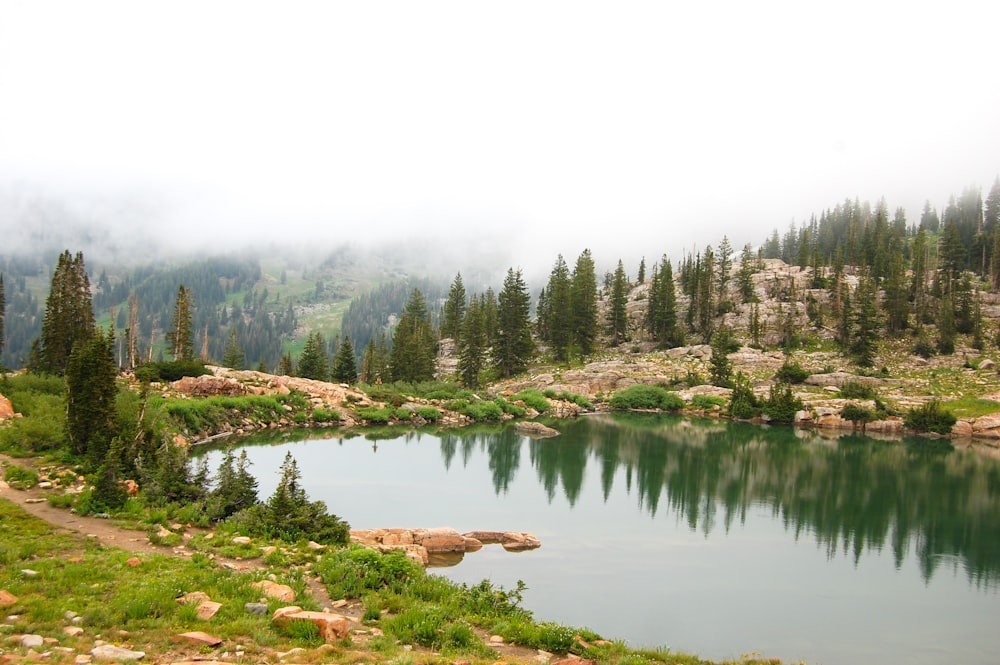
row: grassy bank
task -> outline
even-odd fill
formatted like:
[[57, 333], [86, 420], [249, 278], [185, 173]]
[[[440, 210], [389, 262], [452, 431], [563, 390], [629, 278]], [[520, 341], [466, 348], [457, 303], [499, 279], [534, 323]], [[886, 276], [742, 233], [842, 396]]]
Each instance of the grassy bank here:
[[[288, 557], [277, 555], [256, 560], [250, 570], [234, 571], [218, 565], [202, 552], [186, 558], [165, 553], [139, 555], [98, 545], [93, 539], [60, 530], [33, 517], [12, 502], [0, 498], [0, 586], [18, 598], [14, 604], [4, 608], [0, 629], [6, 635], [37, 634], [48, 640], [36, 653], [48, 652], [47, 662], [70, 663], [102, 641], [148, 653], [150, 661], [165, 662], [212, 655], [239, 663], [275, 662], [285, 653], [298, 648], [293, 660], [302, 663], [422, 663], [533, 662], [540, 649], [552, 654], [553, 661], [567, 654], [615, 665], [707, 662], [698, 658], [662, 650], [632, 650], [617, 642], [606, 642], [593, 632], [537, 621], [519, 605], [521, 589], [503, 590], [485, 581], [469, 588], [428, 573], [399, 554], [383, 555], [355, 548], [334, 549], [290, 566]], [[261, 601], [261, 592], [250, 585], [267, 577], [289, 585], [296, 591], [295, 605], [318, 610], [320, 605], [306, 590], [310, 576], [325, 584], [331, 598], [349, 601], [342, 611], [360, 620], [350, 637], [334, 644], [324, 644], [310, 624], [280, 630], [271, 625], [270, 614], [284, 603], [270, 599], [266, 615], [250, 614], [244, 605]], [[197, 619], [195, 606], [178, 603], [179, 596], [199, 590], [223, 606], [210, 620]], [[177, 634], [200, 630], [222, 639], [222, 644], [214, 648], [178, 640]], [[8, 638], [0, 649], [16, 659], [31, 657], [27, 648]], [[502, 651], [489, 637], [503, 637]]]

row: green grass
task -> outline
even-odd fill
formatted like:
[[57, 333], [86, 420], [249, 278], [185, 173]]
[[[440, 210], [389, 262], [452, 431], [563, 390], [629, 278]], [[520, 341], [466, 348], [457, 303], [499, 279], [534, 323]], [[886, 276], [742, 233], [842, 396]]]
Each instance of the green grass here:
[[957, 418], [976, 418], [997, 413], [1000, 413], [1000, 402], [986, 399], [971, 397], [964, 397], [959, 399], [943, 401], [941, 405], [952, 411]]

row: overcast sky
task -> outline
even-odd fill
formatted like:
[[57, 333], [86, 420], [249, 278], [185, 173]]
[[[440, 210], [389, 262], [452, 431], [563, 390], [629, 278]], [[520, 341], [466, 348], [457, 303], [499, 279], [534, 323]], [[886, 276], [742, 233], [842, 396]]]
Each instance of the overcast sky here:
[[0, 0], [0, 183], [7, 191], [37, 188], [72, 201], [131, 201], [127, 219], [197, 243], [225, 238], [381, 239], [445, 228], [459, 244], [479, 233], [516, 234], [518, 248], [539, 244], [570, 257], [589, 246], [596, 255], [657, 256], [716, 242], [726, 233], [737, 247], [852, 197], [906, 207], [911, 220], [927, 198], [939, 209], [969, 184], [989, 189], [1000, 170], [1000, 2], [770, 2], [766, 1], [668, 2], [61, 2]]

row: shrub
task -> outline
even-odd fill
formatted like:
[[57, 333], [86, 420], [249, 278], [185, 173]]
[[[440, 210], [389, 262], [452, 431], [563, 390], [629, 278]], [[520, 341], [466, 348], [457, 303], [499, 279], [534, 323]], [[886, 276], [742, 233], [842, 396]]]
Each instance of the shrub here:
[[526, 409], [514, 403], [498, 397], [493, 401], [500, 407], [503, 412], [516, 418], [523, 417], [526, 413]]
[[710, 410], [717, 406], [721, 407], [726, 404], [726, 400], [722, 397], [699, 394], [694, 396], [692, 399], [691, 405], [696, 408]]
[[534, 389], [527, 389], [519, 392], [511, 397], [511, 401], [523, 401], [525, 405], [536, 410], [541, 414], [551, 409], [551, 404], [546, 397], [540, 390]]
[[847, 381], [841, 387], [839, 391], [839, 397], [846, 399], [875, 399], [877, 396], [877, 391], [873, 386], [857, 381]]
[[24, 490], [29, 489], [38, 484], [38, 474], [34, 470], [16, 465], [12, 465], [7, 467], [4, 473], [4, 479], [12, 488]]
[[862, 426], [876, 419], [876, 413], [871, 409], [855, 403], [850, 403], [843, 407], [840, 414], [843, 419], [850, 421], [856, 426], [859, 422]]
[[416, 410], [416, 414], [423, 419], [430, 422], [437, 422], [441, 417], [441, 411], [435, 407], [425, 406], [419, 406]]
[[769, 417], [772, 422], [781, 423], [790, 423], [794, 422], [795, 413], [803, 408], [802, 400], [794, 395], [790, 384], [784, 383], [778, 383], [771, 386], [769, 397], [763, 405], [763, 412]]
[[801, 384], [809, 376], [809, 372], [803, 368], [796, 362], [790, 362], [786, 360], [776, 373], [775, 378], [777, 381], [791, 384]]
[[333, 410], [322, 408], [315, 408], [312, 413], [312, 420], [319, 423], [338, 422], [340, 418], [339, 413]]
[[907, 428], [922, 432], [931, 432], [941, 434], [948, 434], [957, 420], [956, 416], [949, 410], [945, 408], [936, 399], [919, 406], [911, 408], [904, 416], [904, 423]]
[[619, 409], [655, 409], [673, 411], [683, 409], [684, 401], [676, 394], [658, 386], [633, 385], [615, 394], [609, 403], [612, 408]]
[[186, 376], [198, 376], [212, 374], [201, 361], [161, 361], [142, 364], [134, 370], [136, 378], [144, 382], [151, 382], [155, 381], [170, 382], [178, 380]]
[[500, 405], [493, 401], [479, 401], [468, 403], [460, 412], [476, 421], [497, 421], [501, 420], [504, 412]]
[[734, 382], [734, 387], [730, 396], [729, 415], [734, 418], [742, 420], [748, 420], [756, 417], [761, 414], [760, 402], [753, 391], [749, 378], [741, 372], [736, 375]]
[[370, 407], [358, 409], [358, 416], [362, 419], [373, 424], [388, 424], [395, 414], [395, 410], [391, 407], [380, 408]]

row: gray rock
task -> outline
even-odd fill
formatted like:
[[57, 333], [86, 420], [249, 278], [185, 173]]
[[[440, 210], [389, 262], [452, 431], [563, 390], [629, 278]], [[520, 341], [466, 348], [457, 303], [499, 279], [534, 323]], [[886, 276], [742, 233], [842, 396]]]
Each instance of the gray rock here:
[[95, 659], [102, 660], [111, 660], [120, 661], [139, 660], [145, 657], [145, 652], [132, 650], [111, 645], [102, 645], [94, 648], [90, 653]]
[[267, 604], [249, 602], [244, 605], [244, 609], [247, 613], [258, 616], [262, 616], [267, 615], [269, 609]]
[[20, 642], [20, 646], [27, 648], [37, 648], [43, 646], [44, 640], [42, 636], [34, 634], [26, 634], [21, 637]]

